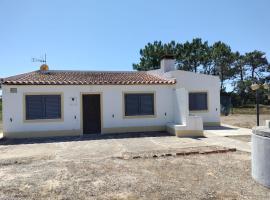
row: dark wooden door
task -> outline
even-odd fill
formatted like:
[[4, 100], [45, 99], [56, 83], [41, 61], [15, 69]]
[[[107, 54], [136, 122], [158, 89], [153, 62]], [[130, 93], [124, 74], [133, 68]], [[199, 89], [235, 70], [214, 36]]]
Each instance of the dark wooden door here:
[[83, 130], [84, 134], [99, 133], [101, 132], [101, 118], [100, 99], [100, 95], [98, 94], [93, 94], [89, 95], [83, 95]]

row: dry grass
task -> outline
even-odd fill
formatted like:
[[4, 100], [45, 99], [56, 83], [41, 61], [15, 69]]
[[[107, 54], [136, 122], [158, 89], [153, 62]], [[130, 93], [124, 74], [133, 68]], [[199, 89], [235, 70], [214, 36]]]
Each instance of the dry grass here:
[[[222, 123], [230, 125], [235, 126], [246, 128], [251, 128], [255, 126], [256, 126], [256, 115], [244, 114], [232, 114], [234, 115], [225, 116], [221, 116], [221, 121]], [[270, 120], [270, 115], [267, 115], [263, 114], [265, 115], [260, 115], [260, 125], [265, 125], [265, 120]]]
[[270, 191], [253, 181], [250, 175], [250, 154], [246, 153], [236, 152], [234, 153], [199, 155], [172, 157], [153, 159], [145, 159], [123, 160], [112, 158], [108, 158], [101, 160], [82, 160], [78, 158], [74, 160], [59, 161], [55, 158], [39, 159], [29, 159], [24, 162], [10, 162], [9, 165], [2, 165], [0, 169], [0, 199], [106, 199], [124, 200], [143, 199], [252, 199], [270, 199]]
[[[252, 115], [256, 114], [256, 105], [253, 105], [253, 106], [246, 108], [232, 108], [231, 111], [232, 114], [247, 114]], [[262, 105], [260, 105], [260, 114], [269, 115], [270, 115], [270, 106]]]
[[188, 155], [187, 153], [175, 155], [155, 157], [149, 156], [133, 159], [120, 159], [120, 155], [127, 153], [146, 154], [150, 155], [170, 151], [175, 147], [185, 152], [189, 150], [188, 146], [193, 147], [190, 152], [200, 152], [204, 149], [206, 144], [201, 139], [183, 138], [177, 138], [173, 136], [156, 137], [97, 139], [59, 139], [49, 139], [14, 141], [0, 143], [0, 199], [100, 199], [131, 200], [146, 199], [217, 199], [270, 199], [270, 191], [257, 183], [251, 177], [250, 154], [242, 152], [199, 154]]

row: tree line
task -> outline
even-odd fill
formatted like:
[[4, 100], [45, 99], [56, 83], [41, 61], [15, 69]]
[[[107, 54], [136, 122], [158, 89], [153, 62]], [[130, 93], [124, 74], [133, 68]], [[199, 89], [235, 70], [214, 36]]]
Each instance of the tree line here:
[[[146, 71], [160, 68], [160, 60], [165, 55], [173, 55], [176, 60], [177, 69], [181, 70], [192, 71], [196, 73], [201, 73], [219, 76], [221, 83], [220, 89], [222, 94], [228, 95], [232, 96], [235, 106], [243, 105], [251, 103], [254, 103], [254, 92], [251, 91], [250, 86], [253, 82], [263, 83], [266, 82], [270, 82], [270, 65], [264, 52], [256, 50], [242, 54], [237, 51], [235, 53], [228, 44], [220, 41], [216, 42], [211, 45], [206, 41], [204, 41], [200, 38], [195, 38], [191, 41], [187, 41], [184, 43], [178, 43], [174, 41], [167, 43], [163, 43], [160, 41], [154, 41], [153, 43], [149, 43], [142, 49], [140, 49], [140, 62], [132, 64], [134, 69], [140, 71]], [[268, 100], [265, 95], [267, 91], [260, 90], [260, 92], [263, 97], [260, 103], [264, 103]]]

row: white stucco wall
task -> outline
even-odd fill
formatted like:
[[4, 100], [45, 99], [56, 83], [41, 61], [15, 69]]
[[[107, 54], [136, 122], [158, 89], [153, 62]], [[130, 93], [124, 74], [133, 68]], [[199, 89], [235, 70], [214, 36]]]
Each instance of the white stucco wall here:
[[176, 71], [172, 71], [167, 73], [167, 76], [174, 78], [176, 78], [177, 83], [176, 84], [176, 88], [184, 88], [189, 92], [207, 92], [208, 94], [208, 111], [189, 112], [192, 114], [203, 117], [202, 118], [204, 123], [219, 123], [220, 121], [220, 82], [219, 78], [220, 77], [201, 74], [197, 74], [192, 72], [178, 70]]
[[188, 101], [187, 94], [187, 90], [186, 92], [185, 88], [175, 88], [173, 93], [174, 95], [173, 102], [174, 100], [174, 124], [178, 124], [185, 125], [187, 124], [188, 108], [187, 106], [183, 106], [183, 105], [187, 105]]
[[[165, 126], [168, 124], [173, 124], [178, 126], [185, 130], [194, 130], [201, 129], [200, 120], [195, 117], [188, 116], [191, 114], [201, 117], [204, 123], [220, 123], [220, 82], [218, 77], [177, 70], [168, 72], [163, 75], [169, 78], [175, 78], [177, 82], [175, 85], [116, 85], [106, 86], [102, 85], [88, 86], [81, 85], [61, 86], [14, 86], [3, 85], [2, 89], [3, 95], [3, 127], [4, 133], [46, 131], [63, 131], [68, 130], [73, 131], [82, 131], [81, 106], [81, 93], [101, 93], [102, 97], [101, 101], [102, 107], [102, 129], [116, 128], [135, 127], [152, 127]], [[23, 98], [25, 93], [62, 93], [63, 97], [63, 121], [24, 122]], [[125, 118], [123, 108], [123, 92], [155, 92], [156, 100], [156, 106], [155, 108], [156, 116], [147, 118]], [[188, 92], [208, 92], [208, 110], [201, 112], [189, 112], [188, 105]], [[157, 75], [163, 74], [159, 70], [148, 72]], [[17, 88], [17, 93], [10, 93], [10, 88]], [[72, 103], [71, 98], [75, 98], [77, 103]]]
[[[148, 126], [164, 126], [168, 123], [173, 122], [174, 118], [173, 93], [173, 86], [169, 85], [163, 85], [119, 86], [44, 86], [11, 86], [3, 85], [3, 126], [4, 132], [14, 132], [37, 131], [64, 130], [77, 130], [81, 129], [81, 116], [80, 103], [81, 93], [102, 93], [102, 105], [103, 111], [102, 116], [103, 128], [125, 127]], [[23, 95], [26, 93], [51, 93], [59, 92], [63, 93], [64, 111], [64, 120], [55, 122], [24, 122], [23, 117], [24, 116], [23, 109]], [[122, 99], [123, 92], [131, 92], [129, 91], [139, 92], [148, 91], [155, 92], [156, 98], [156, 118], [136, 118], [128, 119], [123, 117], [123, 97]], [[71, 104], [71, 98], [76, 97], [77, 103], [72, 105]], [[10, 88], [17, 88], [17, 93], [10, 93]]]

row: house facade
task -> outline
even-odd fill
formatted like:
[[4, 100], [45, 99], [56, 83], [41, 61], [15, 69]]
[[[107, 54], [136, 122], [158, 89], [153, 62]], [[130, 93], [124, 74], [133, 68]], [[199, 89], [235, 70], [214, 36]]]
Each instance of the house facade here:
[[179, 70], [175, 70], [175, 61], [168, 56], [161, 60], [161, 69], [145, 72], [104, 72], [48, 70], [46, 66], [42, 66], [40, 70], [6, 78], [2, 80], [3, 112], [3, 131], [4, 137], [11, 138], [43, 137], [58, 136], [71, 136], [96, 133], [104, 134], [113, 133], [155, 131], [167, 131], [178, 136], [203, 136], [203, 125], [220, 125], [220, 82], [218, 77]]

